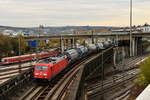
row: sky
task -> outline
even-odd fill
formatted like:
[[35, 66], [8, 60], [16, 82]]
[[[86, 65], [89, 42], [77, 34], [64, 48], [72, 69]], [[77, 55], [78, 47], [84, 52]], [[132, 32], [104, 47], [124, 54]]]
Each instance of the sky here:
[[[128, 26], [129, 24], [129, 8], [130, 0], [0, 0], [0, 25], [10, 26], [27, 27], [33, 27], [38, 26], [41, 24], [45, 26], [73, 26], [71, 25], [80, 26], [86, 25], [99, 26]], [[147, 23], [150, 23], [150, 12], [149, 14], [150, 6], [150, 0], [133, 0], [133, 24], [136, 25]]]

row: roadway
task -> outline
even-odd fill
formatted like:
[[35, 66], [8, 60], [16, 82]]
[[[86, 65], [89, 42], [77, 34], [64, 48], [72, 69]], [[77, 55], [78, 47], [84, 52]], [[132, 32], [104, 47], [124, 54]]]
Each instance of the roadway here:
[[[61, 39], [61, 38], [65, 39], [80, 38], [96, 38], [94, 37], [98, 38], [96, 37], [101, 38], [105, 38], [103, 37], [108, 38], [116, 38], [117, 35], [119, 38], [129, 38], [130, 36], [129, 32], [106, 32], [104, 33], [100, 33], [86, 34], [65, 34], [57, 35], [59, 34], [55, 35], [46, 35], [42, 36], [44, 35], [40, 36], [31, 36], [25, 37], [26, 42], [27, 41], [36, 40], [41, 40], [56, 39]], [[137, 32], [133, 32], [132, 35], [134, 37], [150, 37], [150, 32], [143, 32], [145, 33], [139, 32], [141, 33]]]

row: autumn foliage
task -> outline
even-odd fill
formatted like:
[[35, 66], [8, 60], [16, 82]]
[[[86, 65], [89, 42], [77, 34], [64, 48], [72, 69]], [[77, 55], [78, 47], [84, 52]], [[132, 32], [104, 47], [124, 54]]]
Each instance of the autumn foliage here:
[[19, 54], [19, 41], [18, 43], [20, 37], [20, 39], [21, 49], [20, 47], [21, 50], [22, 55], [23, 53], [27, 52], [27, 48], [28, 46], [26, 42], [24, 40], [23, 36], [19, 35], [16, 37], [11, 37], [4, 35], [1, 33], [0, 34], [0, 55], [1, 53], [0, 58], [5, 57], [11, 56], [15, 56]]

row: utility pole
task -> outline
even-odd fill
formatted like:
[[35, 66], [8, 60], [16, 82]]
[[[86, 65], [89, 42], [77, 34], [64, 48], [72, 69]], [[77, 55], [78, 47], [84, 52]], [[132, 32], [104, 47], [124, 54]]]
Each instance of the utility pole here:
[[39, 59], [38, 54], [40, 51], [40, 45], [39, 47], [41, 33], [43, 33], [44, 26], [42, 25], [41, 24], [37, 30], [38, 34], [38, 40], [36, 42], [36, 60], [38, 63]]
[[[20, 57], [21, 54], [21, 34], [18, 35], [18, 40], [19, 50], [18, 51]], [[21, 60], [19, 60], [19, 73], [21, 73]]]
[[60, 37], [60, 45], [61, 53], [65, 52], [64, 51], [64, 41], [62, 35]]
[[132, 55], [132, 0], [130, 0], [130, 58]]
[[39, 40], [36, 40], [36, 62], [40, 61], [39, 60], [38, 54], [39, 52], [39, 48], [40, 36], [40, 28], [43, 26], [40, 25], [37, 30], [38, 33], [37, 36]]

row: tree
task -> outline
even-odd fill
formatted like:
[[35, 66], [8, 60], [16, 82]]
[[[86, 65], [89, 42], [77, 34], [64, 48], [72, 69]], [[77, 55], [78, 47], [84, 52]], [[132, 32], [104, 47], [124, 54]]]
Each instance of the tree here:
[[11, 54], [13, 46], [12, 48], [12, 46], [10, 40], [11, 42], [11, 38], [7, 36], [3, 35], [3, 33], [0, 33], [0, 50], [1, 56], [9, 56], [9, 54]]
[[60, 40], [49, 40], [48, 45], [48, 47], [54, 47], [59, 46], [60, 42]]
[[[18, 39], [18, 44], [20, 40], [20, 44], [21, 54], [26, 52], [26, 51], [28, 47], [28, 45], [24, 38], [20, 33], [17, 37]], [[19, 46], [19, 44], [17, 45]], [[17, 48], [19, 49], [19, 47]]]
[[142, 72], [142, 74], [143, 74], [145, 78], [147, 83], [150, 83], [150, 58], [148, 58], [140, 68]]
[[149, 83], [150, 85], [150, 56], [140, 67], [141, 73], [139, 77], [136, 81], [136, 84], [137, 82], [140, 86], [144, 86], [144, 87], [148, 85]]
[[45, 41], [39, 41], [39, 46], [43, 48], [47, 46], [46, 45]]
[[13, 51], [12, 57], [14, 55], [18, 55], [19, 50], [18, 49], [18, 39], [16, 38], [11, 38], [10, 42], [12, 47], [12, 53]]
[[143, 25], [145, 26], [149, 26], [149, 24], [147, 22]]
[[20, 41], [21, 49], [20, 47], [22, 54], [29, 51], [29, 47], [27, 43], [22, 35], [18, 35], [17, 37], [11, 37], [4, 35], [2, 34], [4, 33], [0, 33], [0, 55], [1, 53], [0, 58], [5, 57], [11, 56], [15, 56], [19, 54], [19, 39]]

